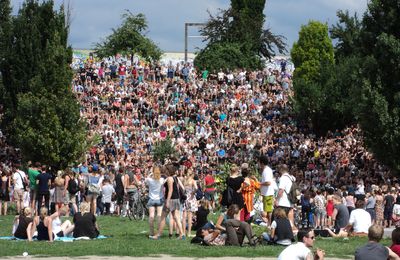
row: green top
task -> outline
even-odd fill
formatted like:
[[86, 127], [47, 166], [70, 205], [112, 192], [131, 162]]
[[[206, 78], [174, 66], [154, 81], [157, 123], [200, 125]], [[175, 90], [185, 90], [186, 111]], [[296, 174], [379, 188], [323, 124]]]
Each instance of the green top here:
[[37, 186], [36, 181], [37, 177], [40, 173], [39, 171], [29, 168], [28, 171], [28, 175], [30, 184], [30, 188], [32, 189], [36, 189]]

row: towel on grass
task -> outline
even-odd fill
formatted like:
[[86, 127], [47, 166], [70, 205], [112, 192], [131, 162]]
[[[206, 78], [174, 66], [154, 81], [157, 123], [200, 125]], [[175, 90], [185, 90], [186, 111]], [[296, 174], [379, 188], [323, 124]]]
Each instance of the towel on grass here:
[[[72, 242], [78, 240], [92, 240], [88, 237], [80, 237], [76, 238], [72, 237], [57, 237], [53, 240], [55, 241]], [[26, 239], [19, 239], [13, 236], [0, 236], [0, 240], [11, 240], [22, 241], [26, 241]], [[103, 235], [99, 235], [96, 239], [105, 239], [109, 237]], [[35, 238], [34, 240], [36, 240]]]

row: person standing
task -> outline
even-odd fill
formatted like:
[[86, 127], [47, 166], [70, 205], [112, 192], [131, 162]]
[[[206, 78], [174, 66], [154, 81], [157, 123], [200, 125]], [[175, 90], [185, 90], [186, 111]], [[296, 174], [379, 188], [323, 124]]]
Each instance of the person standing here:
[[262, 156], [261, 156], [259, 160], [260, 168], [262, 168], [262, 175], [260, 192], [262, 196], [263, 202], [263, 212], [266, 214], [268, 222], [267, 225], [271, 224], [272, 218], [272, 214], [274, 202], [274, 195], [273, 182], [274, 182], [272, 169], [268, 166], [268, 157], [264, 155]]
[[39, 169], [41, 168], [41, 164], [38, 162], [36, 162], [35, 165], [28, 168], [28, 175], [30, 186], [30, 200], [31, 204], [30, 207], [34, 210], [36, 209], [37, 193], [37, 182], [36, 184], [37, 176], [40, 174]]
[[209, 208], [212, 212], [215, 207], [215, 199], [214, 201], [216, 189], [215, 186], [215, 179], [213, 175], [211, 170], [207, 170], [207, 173], [205, 177], [204, 178], [203, 184], [204, 188], [204, 196], [206, 200], [207, 200], [209, 204], [208, 208]]
[[159, 224], [158, 231], [154, 236], [148, 237], [151, 239], [158, 239], [162, 235], [166, 220], [167, 215], [171, 212], [171, 214], [177, 226], [177, 229], [179, 233], [179, 239], [185, 240], [185, 237], [180, 218], [180, 206], [179, 190], [178, 192], [179, 186], [183, 189], [185, 188], [177, 176], [176, 177], [177, 170], [176, 166], [172, 164], [167, 164], [166, 168], [169, 175], [166, 180], [164, 184], [165, 192], [165, 201], [162, 213], [161, 220]]
[[367, 244], [363, 246], [358, 248], [355, 252], [355, 260], [367, 260], [388, 259], [400, 259], [392, 250], [385, 246], [379, 243], [383, 237], [384, 231], [384, 227], [378, 224], [376, 224], [371, 226], [368, 230], [368, 238], [369, 240]]
[[149, 230], [150, 228], [149, 235], [150, 237], [154, 235], [154, 222], [155, 216], [156, 214], [157, 224], [161, 223], [160, 222], [164, 201], [164, 197], [162, 189], [163, 183], [164, 185], [165, 179], [161, 175], [161, 171], [160, 167], [153, 167], [153, 173], [145, 179], [145, 183], [149, 189], [149, 199], [147, 204], [149, 211]]
[[293, 206], [294, 206], [289, 200], [288, 195], [290, 192], [292, 186], [296, 179], [295, 177], [289, 174], [289, 170], [287, 164], [286, 166], [285, 164], [280, 167], [279, 171], [281, 175], [280, 180], [279, 178], [278, 192], [275, 203], [275, 206], [280, 207], [284, 209], [292, 225], [294, 224], [294, 219]]
[[20, 165], [16, 165], [16, 167], [13, 167], [13, 179], [14, 191], [13, 195], [16, 203], [17, 211], [19, 214], [23, 206], [23, 202], [25, 189], [25, 183], [27, 183], [27, 178], [25, 173], [21, 170], [17, 169]]
[[3, 170], [2, 172], [1, 170], [0, 183], [0, 215], [5, 214], [3, 215], [7, 215], [8, 206], [8, 202], [10, 201], [9, 191], [11, 186], [11, 179], [8, 171]]
[[51, 181], [52, 177], [46, 170], [46, 166], [42, 164], [41, 172], [37, 177], [38, 190], [37, 201], [37, 212], [39, 212], [42, 206], [43, 198], [45, 202], [44, 206], [49, 210], [50, 191], [49, 188], [51, 184]]

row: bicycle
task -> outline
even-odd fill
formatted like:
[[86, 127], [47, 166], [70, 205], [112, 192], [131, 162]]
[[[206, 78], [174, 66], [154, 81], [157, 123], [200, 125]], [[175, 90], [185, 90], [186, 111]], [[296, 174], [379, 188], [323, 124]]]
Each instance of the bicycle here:
[[126, 212], [126, 216], [132, 221], [133, 219], [138, 220], [144, 220], [148, 215], [147, 202], [145, 194], [142, 194], [140, 197], [140, 192], [138, 191], [134, 191], [132, 192], [128, 192], [127, 197], [127, 203], [128, 203]]

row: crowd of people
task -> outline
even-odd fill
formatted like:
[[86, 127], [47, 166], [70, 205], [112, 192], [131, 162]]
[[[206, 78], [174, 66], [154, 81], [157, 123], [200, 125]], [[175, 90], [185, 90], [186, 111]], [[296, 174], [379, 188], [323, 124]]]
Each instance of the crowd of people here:
[[[262, 236], [267, 242], [289, 246], [297, 235], [300, 241], [314, 236], [302, 228], [316, 228], [315, 232], [332, 236], [367, 235], [370, 225], [387, 226], [400, 225], [400, 200], [398, 179], [383, 165], [379, 164], [364, 146], [361, 130], [356, 126], [330, 132], [325, 136], [316, 136], [307, 123], [296, 121], [291, 104], [293, 95], [291, 75], [287, 61], [279, 59], [261, 71], [222, 71], [196, 70], [192, 64], [151, 64], [137, 60], [111, 59], [98, 60], [91, 58], [79, 66], [75, 66], [76, 72], [72, 84], [72, 90], [80, 104], [81, 117], [88, 122], [88, 138], [99, 138], [100, 142], [87, 152], [85, 160], [62, 171], [53, 172], [51, 168], [39, 163], [29, 163], [25, 171], [19, 163], [19, 151], [7, 145], [6, 138], [0, 132], [1, 168], [0, 214], [6, 214], [9, 201], [15, 201], [20, 223], [32, 223], [30, 230], [49, 232], [55, 214], [69, 205], [68, 211], [78, 215], [80, 206], [89, 204], [90, 222], [95, 223], [95, 216], [103, 214], [124, 215], [126, 198], [148, 193], [150, 239], [161, 238], [167, 215], [171, 214], [169, 233], [172, 237], [174, 225], [180, 239], [192, 236], [192, 228], [197, 231], [195, 235], [214, 244], [241, 244], [245, 233], [250, 244], [255, 244], [251, 228], [245, 224], [257, 219], [271, 230]], [[160, 142], [169, 139], [177, 153], [166, 160], [153, 160], [153, 153]], [[225, 206], [231, 213], [223, 216], [217, 225], [208, 222], [207, 214], [220, 206]], [[240, 238], [236, 237], [230, 227], [242, 230]], [[31, 214], [37, 217], [28, 221], [22, 218]], [[77, 223], [69, 223], [67, 230], [71, 229]], [[232, 214], [232, 205], [238, 209]]]

